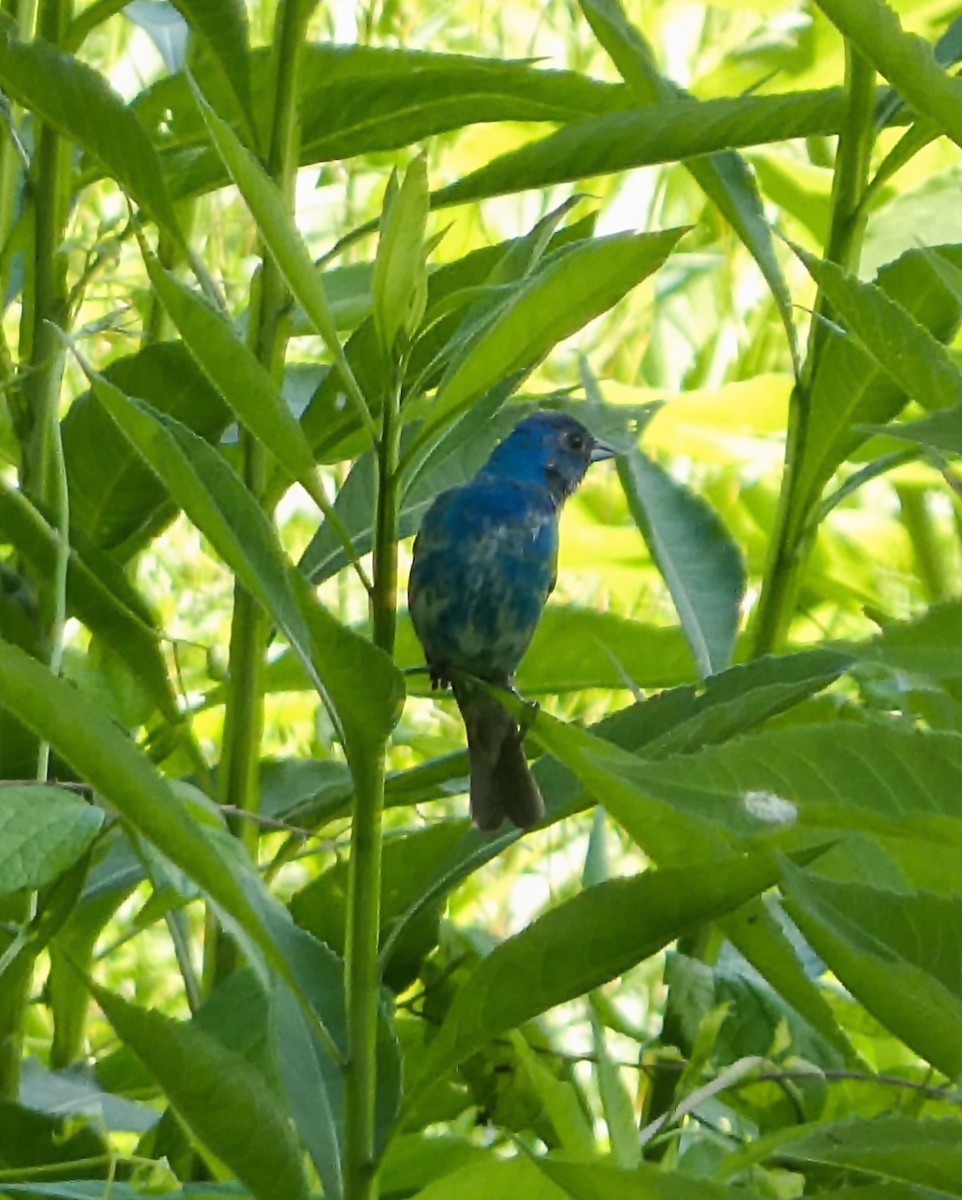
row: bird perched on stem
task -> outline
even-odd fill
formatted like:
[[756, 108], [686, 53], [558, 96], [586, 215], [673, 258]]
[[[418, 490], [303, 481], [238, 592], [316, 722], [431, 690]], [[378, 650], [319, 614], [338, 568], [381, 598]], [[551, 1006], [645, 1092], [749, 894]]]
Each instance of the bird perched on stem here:
[[483, 830], [495, 830], [506, 816], [521, 829], [534, 825], [544, 816], [544, 802], [522, 751], [522, 733], [515, 721], [478, 680], [511, 689], [515, 672], [533, 636], [544, 605], [556, 581], [559, 515], [565, 500], [577, 488], [592, 462], [612, 457], [615, 452], [568, 414], [545, 411], [526, 417], [496, 448], [472, 481], [439, 494], [424, 517], [415, 545], [409, 585], [409, 607], [414, 627], [423, 647], [433, 687], [451, 685], [466, 728], [470, 763], [470, 810], [475, 823]]

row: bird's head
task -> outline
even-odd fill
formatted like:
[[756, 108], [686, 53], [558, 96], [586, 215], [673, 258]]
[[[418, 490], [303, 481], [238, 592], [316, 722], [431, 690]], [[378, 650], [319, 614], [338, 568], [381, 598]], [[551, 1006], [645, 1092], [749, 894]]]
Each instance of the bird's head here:
[[485, 472], [521, 481], [543, 483], [559, 504], [579, 486], [591, 462], [613, 457], [616, 452], [609, 446], [595, 438], [579, 421], [565, 413], [549, 411], [535, 413], [521, 421], [508, 436], [494, 450], [484, 468]]

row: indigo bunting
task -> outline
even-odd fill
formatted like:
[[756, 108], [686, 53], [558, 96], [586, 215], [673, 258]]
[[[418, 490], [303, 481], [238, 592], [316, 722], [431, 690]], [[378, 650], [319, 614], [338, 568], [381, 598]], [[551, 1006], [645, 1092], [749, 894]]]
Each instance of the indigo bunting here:
[[498, 445], [472, 481], [439, 494], [426, 513], [415, 541], [409, 587], [409, 611], [425, 653], [433, 687], [451, 685], [466, 728], [470, 763], [470, 812], [480, 829], [495, 830], [506, 816], [521, 829], [535, 825], [545, 814], [544, 802], [521, 747], [523, 734], [511, 716], [476, 680], [512, 689], [514, 674], [533, 636], [544, 605], [556, 581], [559, 515], [565, 500], [580, 484], [591, 462], [614, 456], [611, 448], [594, 438], [582, 424], [566, 414], [544, 411], [527, 417]]

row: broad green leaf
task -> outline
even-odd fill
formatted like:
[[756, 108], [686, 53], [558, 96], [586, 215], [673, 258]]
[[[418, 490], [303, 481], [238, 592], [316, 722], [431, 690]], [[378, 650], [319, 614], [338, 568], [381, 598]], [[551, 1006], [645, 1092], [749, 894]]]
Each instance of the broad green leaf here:
[[[340, 160], [375, 151], [410, 146], [439, 133], [482, 122], [503, 121], [566, 122], [628, 107], [632, 98], [625, 87], [595, 80], [573, 71], [543, 70], [529, 63], [393, 48], [316, 42], [304, 46], [299, 66], [300, 164]], [[165, 166], [172, 191], [177, 197], [206, 192], [228, 181], [222, 163], [210, 146], [183, 76], [174, 76], [156, 82], [135, 100], [133, 106], [149, 131], [165, 146]], [[260, 48], [250, 54], [254, 112], [267, 110], [271, 93], [270, 56]], [[217, 73], [198, 62], [195, 72], [205, 94], [218, 112], [229, 112], [231, 97]]]
[[[423, 1061], [413, 1089], [418, 1090], [444, 1071], [452, 1068], [492, 1038], [619, 975], [682, 934], [730, 911], [773, 883], [778, 873], [769, 856], [724, 857], [689, 868], [653, 871], [628, 879], [612, 880], [586, 890], [535, 920], [522, 932], [498, 945], [463, 983]], [[577, 956], [569, 954], [572, 945], [580, 947]]]
[[[945, 347], [903, 308], [876, 285], [862, 282], [845, 272], [835, 263], [819, 259], [796, 246], [795, 251], [831, 304], [834, 317], [844, 326], [848, 336], [854, 336], [873, 363], [887, 373], [893, 382], [927, 409], [936, 410], [948, 408], [962, 400], [962, 376]], [[939, 259], [933, 255], [932, 264], [937, 268]]]
[[883, 0], [817, 0], [819, 7], [864, 56], [893, 86], [916, 113], [930, 117], [958, 144], [962, 146], [962, 81], [948, 75], [936, 60], [932, 46], [921, 37], [904, 32], [895, 11]]
[[[680, 630], [635, 622], [611, 613], [548, 604], [531, 645], [519, 669], [517, 681], [521, 694], [531, 696], [590, 687], [626, 688], [634, 684], [642, 688], [671, 686], [692, 680], [697, 673], [687, 644]], [[425, 658], [408, 619], [399, 622], [397, 660], [402, 667], [422, 666]], [[410, 680], [412, 693], [416, 692], [416, 680]], [[425, 680], [423, 691], [427, 694], [428, 686]]]
[[952, 1078], [962, 1073], [962, 991], [959, 984], [958, 962], [962, 959], [962, 899], [921, 892], [897, 893], [854, 883], [837, 883], [788, 867], [784, 879], [789, 911], [805, 936], [838, 979], [881, 1023], [933, 1066]]
[[887, 623], [880, 634], [869, 642], [852, 646], [847, 649], [864, 661], [882, 663], [894, 670], [927, 676], [937, 680], [962, 677], [962, 603], [956, 601], [930, 607], [914, 621]]
[[867, 427], [875, 432], [917, 445], [929, 448], [944, 454], [957, 455], [962, 454], [962, 402], [952, 407], [915, 421], [894, 423], [884, 426]]
[[424, 247], [426, 222], [428, 214], [428, 189], [426, 160], [419, 156], [409, 165], [402, 184], [393, 191], [389, 188], [384, 204], [373, 279], [374, 320], [384, 352], [391, 358], [396, 355], [398, 334], [404, 334], [405, 345], [420, 326], [427, 299], [427, 279]]
[[702, 676], [707, 677], [729, 667], [738, 630], [739, 612], [746, 581], [744, 564], [739, 551], [712, 508], [639, 450], [619, 458], [618, 471], [632, 514], [667, 585]]
[[104, 811], [69, 791], [49, 785], [0, 786], [0, 894], [26, 889], [40, 889], [51, 883], [78, 860], [87, 849], [103, 823]]
[[666, 803], [643, 786], [637, 777], [649, 764], [601, 737], [539, 711], [527, 737], [550, 754], [573, 773], [587, 794], [587, 799], [576, 791], [569, 802], [579, 809], [592, 802], [601, 803], [653, 860], [662, 864], [678, 865], [692, 856], [706, 859], [723, 853], [731, 841], [714, 813], [685, 811], [669, 799]]
[[619, 771], [642, 794], [653, 796], [691, 817], [717, 822], [717, 826], [743, 837], [790, 830], [795, 823], [823, 830], [857, 828], [892, 835], [912, 836], [962, 849], [962, 736], [952, 733], [926, 733], [894, 725], [838, 723], [770, 731], [659, 762], [625, 762]]
[[[116, 652], [131, 670], [167, 720], [175, 724], [181, 717], [151, 615], [130, 583], [111, 558], [93, 551], [84, 555], [71, 548], [67, 566], [67, 609]], [[53, 577], [57, 553], [57, 534], [22, 493], [9, 487], [0, 479], [0, 522], [4, 535], [40, 576], [49, 579]]]
[[294, 1200], [307, 1200], [310, 1191], [302, 1163], [301, 1150], [291, 1128], [289, 1117], [262, 1074], [242, 1056], [229, 1050], [209, 1034], [190, 1024], [180, 1023], [154, 1011], [140, 1008], [92, 983], [91, 992], [120, 1037], [162, 1087], [172, 1106], [196, 1137], [234, 1172], [257, 1200], [276, 1200], [279, 1194]]
[[810, 1127], [799, 1137], [785, 1141], [776, 1151], [778, 1157], [799, 1164], [825, 1164], [872, 1177], [904, 1182], [934, 1189], [941, 1196], [962, 1196], [962, 1141], [958, 1119], [930, 1120], [911, 1115], [894, 1114], [870, 1120], [857, 1118]]
[[508, 1159], [498, 1158], [489, 1152], [483, 1159], [479, 1158], [450, 1173], [437, 1178], [415, 1194], [414, 1200], [490, 1200], [494, 1197], [522, 1196], [527, 1200], [568, 1200], [567, 1194], [538, 1169], [534, 1161], [524, 1154]]
[[189, 23], [192, 32], [200, 35], [206, 43], [219, 69], [223, 74], [236, 100], [237, 105], [246, 122], [248, 137], [255, 137], [255, 110], [253, 106], [251, 90], [249, 36], [247, 12], [243, 0], [172, 0], [173, 4]]
[[[694, 179], [729, 222], [755, 259], [773, 295], [786, 331], [793, 360], [797, 364], [797, 349], [791, 297], [775, 253], [774, 243], [754, 177], [745, 162], [736, 152], [728, 150], [700, 158], [691, 159], [686, 164]], [[639, 31], [629, 22], [620, 0], [579, 0], [579, 4], [592, 30], [636, 96], [648, 104], [685, 97], [683, 91], [658, 72], [651, 49]]]
[[[652, 1164], [641, 1163], [629, 1171], [605, 1162], [567, 1162], [548, 1156], [533, 1158], [534, 1162], [544, 1174], [562, 1189], [564, 1195], [572, 1200], [731, 1200], [733, 1189], [703, 1178], [688, 1177], [680, 1171], [661, 1169]], [[744, 1200], [761, 1200], [761, 1192], [739, 1186], [736, 1194]]]
[[[36, 1057], [27, 1057], [22, 1064], [20, 1099], [26, 1107], [55, 1116], [65, 1117], [75, 1115], [79, 1117], [97, 1110], [101, 1115], [108, 1131], [143, 1133], [155, 1126], [159, 1118], [159, 1113], [148, 1105], [108, 1092], [98, 1084], [95, 1075], [69, 1070], [48, 1070]], [[89, 994], [84, 986], [84, 998], [89, 1001]]]
[[[73, 1121], [33, 1111], [12, 1100], [2, 1100], [0, 1104], [0, 1161], [17, 1173], [25, 1168], [34, 1176], [39, 1172], [45, 1173], [53, 1169], [56, 1174], [80, 1174], [90, 1160], [104, 1162], [109, 1152], [106, 1139], [88, 1123], [78, 1128]], [[102, 1179], [96, 1182], [101, 1197], [105, 1183]], [[35, 1187], [39, 1181], [32, 1177], [29, 1187]]]
[[295, 1124], [317, 1170], [327, 1198], [335, 1200], [342, 1195], [343, 1185], [338, 1122], [342, 1116], [340, 1071], [317, 1040], [300, 1007], [286, 988], [275, 988], [271, 1012], [273, 1045], [291, 1113]]
[[[810, 392], [810, 416], [796, 480], [799, 516], [803, 517], [839, 464], [866, 438], [866, 432], [859, 425], [889, 421], [906, 404], [907, 394], [892, 375], [873, 356], [874, 347], [865, 350], [857, 338], [848, 336], [829, 339], [824, 348]], [[962, 249], [953, 245], [924, 250], [911, 250], [879, 271], [876, 282], [879, 289], [942, 343], [952, 339], [962, 320], [962, 300], [947, 273], [947, 268], [962, 266]], [[871, 294], [868, 303], [873, 304], [876, 296]]]
[[701, 101], [673, 100], [573, 123], [544, 139], [507, 153], [432, 195], [433, 208], [471, 202], [485, 197], [560, 184], [658, 163], [673, 162], [738, 147], [765, 144], [771, 141], [837, 132], [844, 118], [844, 99], [840, 88], [825, 91]]
[[561, 1152], [580, 1157], [592, 1157], [595, 1149], [595, 1140], [590, 1122], [573, 1080], [558, 1077], [540, 1061], [532, 1048], [519, 1032], [510, 1034], [510, 1041], [524, 1080], [542, 1104], [543, 1112], [557, 1134]]
[[730, 668], [707, 679], [701, 689], [689, 685], [661, 692], [599, 721], [592, 731], [626, 749], [643, 752], [645, 758], [661, 758], [671, 754], [684, 754], [727, 741], [788, 710], [832, 683], [855, 661], [855, 653], [840, 648], [812, 650], [777, 656], [765, 656]]
[[619, 235], [587, 240], [559, 251], [545, 262], [538, 272], [524, 281], [450, 366], [441, 383], [427, 423], [428, 432], [434, 431], [487, 392], [499, 379], [535, 365], [554, 345], [609, 308], [635, 286], [662, 265], [685, 230], [675, 229], [653, 234]]
[[[461, 842], [468, 826], [468, 821], [445, 821], [398, 835], [389, 835], [384, 842], [382, 873], [383, 882], [380, 909], [381, 941], [391, 932], [422, 890], [438, 862], [445, 859], [454, 846]], [[340, 954], [345, 953], [349, 862], [342, 860], [323, 872], [293, 896], [289, 906], [295, 921]], [[399, 995], [416, 979], [424, 958], [437, 944], [441, 907], [437, 904], [431, 908], [423, 908], [416, 922], [407, 922], [403, 937], [392, 939], [392, 951], [384, 965], [385, 981]]]
[[832, 1047], [849, 1063], [861, 1065], [859, 1057], [822, 991], [810, 976], [786, 932], [783, 924], [762, 897], [757, 897], [719, 922], [721, 929], [732, 944], [784, 1001], [797, 1013]]
[[[0, 639], [0, 703], [46, 742], [120, 814], [121, 818], [153, 844], [213, 899], [252, 959], [267, 960], [303, 996], [299, 967], [292, 954], [291, 943], [299, 934], [283, 908], [264, 887], [237, 840], [215, 822], [206, 809], [190, 808], [115, 722], [81, 696], [75, 687], [51, 674], [42, 664]], [[204, 813], [204, 824], [193, 814]]]
[[88, 153], [105, 173], [116, 180], [133, 199], [178, 242], [184, 241], [167, 188], [158, 156], [141, 123], [102, 76], [82, 62], [39, 39], [26, 43], [19, 39], [15, 22], [5, 15], [0, 22], [0, 85], [8, 96], [30, 110]]
[[[90, 391], [86, 391], [73, 402], [61, 425], [70, 496], [71, 524], [87, 538], [123, 562], [174, 518], [176, 509], [168, 493]], [[167, 342], [147, 345], [134, 354], [115, 359], [104, 368], [103, 376], [126, 393], [146, 400], [158, 409], [167, 412], [208, 440], [217, 441], [231, 420], [231, 413], [182, 343]]]
[[367, 640], [345, 628], [324, 609], [286, 557], [266, 515], [219, 453], [180, 423], [125, 395], [97, 374], [89, 373], [95, 394], [155, 472], [162, 478], [177, 502], [287, 636], [312, 684], [328, 705], [340, 729], [354, 771], [369, 770], [378, 746], [396, 719], [404, 682], [390, 660]]
[[374, 427], [367, 402], [358, 385], [339, 340], [321, 276], [278, 189], [258, 161], [240, 142], [229, 125], [216, 114], [196, 89], [195, 97], [211, 137], [217, 150], [252, 214], [262, 237], [293, 295], [324, 342], [343, 381], [348, 397], [352, 402], [363, 425], [373, 434]]
[[270, 374], [222, 315], [218, 313], [200, 296], [163, 268], [154, 256], [145, 251], [144, 258], [154, 290], [196, 361], [240, 421], [273, 456], [282, 471], [313, 489], [314, 461], [306, 437]]

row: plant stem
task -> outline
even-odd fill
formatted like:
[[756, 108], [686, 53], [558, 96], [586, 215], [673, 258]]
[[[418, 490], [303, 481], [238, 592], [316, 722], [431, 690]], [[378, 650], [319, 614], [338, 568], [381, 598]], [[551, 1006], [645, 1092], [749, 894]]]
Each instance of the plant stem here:
[[[59, 446], [59, 406], [64, 354], [57, 328], [63, 328], [66, 320], [66, 289], [65, 258], [61, 250], [70, 197], [70, 148], [49, 125], [40, 125], [30, 182], [30, 195], [34, 212], [34, 238], [30, 271], [33, 287], [25, 293], [20, 328], [20, 359], [23, 370], [14, 418], [21, 441], [20, 483], [24, 494], [56, 521], [60, 533], [56, 567], [51, 576], [32, 573], [39, 601], [39, 645], [54, 667], [60, 662], [66, 563], [66, 498]], [[24, 953], [12, 957], [18, 935], [1, 932], [0, 955], [10, 954], [10, 962], [0, 981], [0, 1099], [17, 1100], [26, 1002], [33, 974], [33, 957]], [[38, 33], [57, 46], [71, 18], [72, 0], [44, 0], [39, 11]], [[32, 892], [17, 905], [16, 919], [25, 928], [35, 915], [36, 897]], [[37, 743], [36, 774], [45, 779], [49, 749]], [[23, 19], [32, 11], [29, 5], [17, 14]]]
[[[345, 1196], [352, 1200], [374, 1200], [377, 1194], [375, 1151], [376, 1063], [377, 1027], [380, 976], [379, 959], [382, 834], [386, 741], [370, 770], [356, 771], [349, 882], [347, 940], [346, 944], [348, 1051], [345, 1085]], [[373, 562], [372, 623], [375, 644], [393, 657], [396, 630], [398, 513], [397, 499], [400, 417], [400, 388], [396, 384], [385, 401], [378, 450], [378, 484]]]
[[[756, 656], [777, 651], [785, 641], [796, 607], [799, 588], [817, 527], [811, 519], [820, 494], [799, 495], [796, 480], [808, 433], [811, 388], [830, 332], [822, 317], [830, 318], [829, 305], [820, 291], [816, 299], [805, 364], [791, 396], [783, 474], [776, 517], [754, 625], [751, 653]], [[845, 120], [839, 136], [834, 175], [832, 221], [824, 257], [850, 270], [858, 268], [866, 216], [861, 200], [866, 187], [874, 134], [875, 72], [850, 43], [846, 42], [846, 86], [848, 101]]]
[[903, 525], [913, 548], [919, 580], [929, 603], [938, 603], [952, 596], [952, 586], [945, 554], [939, 543], [937, 526], [926, 504], [926, 488], [911, 484], [899, 484], [895, 489], [900, 503]]
[[[245, 812], [257, 813], [259, 807], [259, 766], [264, 719], [262, 672], [270, 625], [257, 602], [240, 584], [236, 585], [229, 657], [229, 681], [225, 715], [220, 800]], [[307, 22], [315, 0], [280, 0], [276, 13], [273, 64], [273, 106], [267, 168], [292, 212], [298, 159], [298, 100], [299, 70]], [[290, 297], [281, 275], [270, 256], [263, 250], [251, 297], [249, 329], [250, 342], [260, 362], [270, 371], [278, 386], [282, 384], [289, 330]], [[264, 504], [267, 478], [265, 451], [258, 441], [246, 431], [241, 434], [244, 480], [253, 495]], [[204, 975], [207, 986], [233, 969], [234, 951], [217, 936], [211, 940], [212, 953], [206, 955]], [[233, 821], [234, 829], [256, 860], [260, 828], [255, 821]]]

